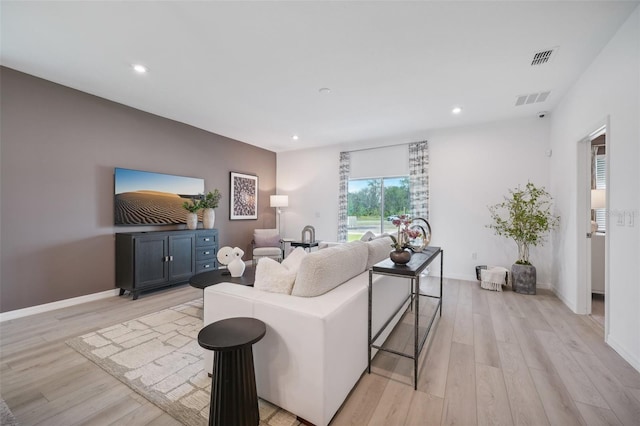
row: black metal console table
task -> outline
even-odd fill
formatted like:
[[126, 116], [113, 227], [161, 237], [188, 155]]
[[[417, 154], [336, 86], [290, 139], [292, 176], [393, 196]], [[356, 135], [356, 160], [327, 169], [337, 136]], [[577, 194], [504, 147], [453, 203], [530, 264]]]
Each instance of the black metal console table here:
[[[373, 348], [409, 358], [414, 360], [414, 389], [417, 389], [418, 373], [418, 361], [419, 355], [425, 343], [438, 311], [442, 314], [443, 261], [444, 251], [439, 247], [428, 247], [422, 252], [413, 254], [410, 262], [405, 265], [398, 265], [387, 259], [374, 265], [369, 271], [368, 310], [368, 373], [371, 374], [371, 353]], [[373, 285], [373, 274], [387, 275], [411, 279], [411, 287], [410, 302], [409, 306], [413, 305], [415, 310], [414, 333], [414, 351], [412, 355], [373, 344], [402, 308], [403, 304], [387, 320], [375, 336], [372, 336], [372, 307]], [[440, 291], [439, 296], [420, 293], [420, 276], [424, 269], [440, 254]], [[425, 333], [420, 340], [419, 331], [419, 296], [438, 299], [437, 306], [430, 319]]]

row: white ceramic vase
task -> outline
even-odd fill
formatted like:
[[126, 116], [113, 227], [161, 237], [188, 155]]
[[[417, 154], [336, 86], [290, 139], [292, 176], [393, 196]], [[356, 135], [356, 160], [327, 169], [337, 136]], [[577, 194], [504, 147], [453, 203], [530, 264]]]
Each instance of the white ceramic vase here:
[[203, 228], [206, 229], [212, 229], [214, 228], [215, 216], [215, 210], [212, 208], [205, 208], [203, 211]]
[[243, 274], [246, 266], [244, 262], [241, 258], [235, 258], [234, 260], [227, 265], [227, 267], [232, 277], [241, 277]]
[[187, 213], [186, 222], [188, 230], [192, 230], [197, 229], [198, 219], [197, 213]]

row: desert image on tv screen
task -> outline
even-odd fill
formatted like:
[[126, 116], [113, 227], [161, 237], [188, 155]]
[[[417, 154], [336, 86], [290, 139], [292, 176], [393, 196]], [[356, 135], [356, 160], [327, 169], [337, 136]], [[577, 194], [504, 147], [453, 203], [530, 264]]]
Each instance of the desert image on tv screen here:
[[204, 193], [204, 179], [126, 169], [116, 168], [115, 173], [114, 221], [115, 225], [158, 225], [186, 223], [186, 216], [187, 212], [182, 206], [184, 202], [190, 199], [196, 199]]

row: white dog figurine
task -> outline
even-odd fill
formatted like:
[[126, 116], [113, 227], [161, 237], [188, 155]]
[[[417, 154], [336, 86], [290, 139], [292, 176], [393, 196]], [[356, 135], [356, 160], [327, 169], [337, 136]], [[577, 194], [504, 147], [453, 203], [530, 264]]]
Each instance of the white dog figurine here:
[[234, 247], [232, 252], [229, 256], [233, 259], [227, 266], [227, 267], [232, 277], [241, 277], [245, 270], [246, 265], [242, 259], [243, 254], [244, 256], [244, 251], [238, 247]]

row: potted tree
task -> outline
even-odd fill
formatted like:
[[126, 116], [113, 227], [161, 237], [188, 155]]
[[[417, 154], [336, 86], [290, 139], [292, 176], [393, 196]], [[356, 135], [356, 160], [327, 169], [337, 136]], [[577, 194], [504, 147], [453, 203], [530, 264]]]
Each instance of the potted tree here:
[[509, 196], [505, 196], [503, 202], [489, 207], [493, 221], [488, 227], [494, 230], [497, 235], [513, 239], [516, 243], [518, 248], [518, 259], [511, 269], [513, 289], [516, 293], [531, 294], [536, 294], [536, 269], [529, 261], [529, 246], [544, 245], [546, 234], [558, 225], [560, 217], [552, 214], [551, 210], [552, 197], [543, 187], [539, 188], [529, 181], [524, 189], [519, 186], [514, 189], [509, 190]]
[[221, 194], [217, 188], [213, 192], [209, 192], [205, 195], [202, 198], [199, 202], [199, 208], [203, 208], [203, 229], [213, 229], [215, 220], [215, 213], [214, 208], [217, 208], [221, 197]]
[[200, 208], [200, 202], [192, 199], [189, 201], [185, 201], [182, 206], [188, 212], [186, 220], [187, 228], [191, 230], [196, 229], [198, 222], [198, 217], [197, 213]]

